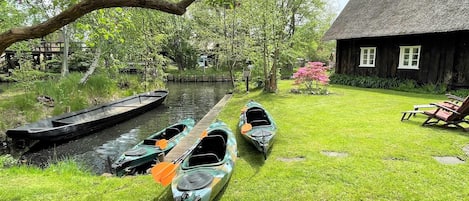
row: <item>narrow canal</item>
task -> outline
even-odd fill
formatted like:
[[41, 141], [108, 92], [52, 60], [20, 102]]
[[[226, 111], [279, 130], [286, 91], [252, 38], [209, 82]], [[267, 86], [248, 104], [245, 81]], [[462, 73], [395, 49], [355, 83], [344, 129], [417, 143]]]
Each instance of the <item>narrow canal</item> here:
[[124, 152], [135, 145], [149, 135], [162, 129], [169, 125], [174, 123], [183, 118], [191, 117], [198, 121], [216, 105], [218, 101], [224, 97], [231, 87], [230, 83], [177, 83], [169, 82], [166, 87], [170, 92], [164, 103], [158, 107], [134, 118], [96, 133], [62, 144], [53, 147], [34, 150], [23, 155], [23, 159], [29, 163], [45, 166], [48, 163], [67, 158], [72, 158], [85, 165], [92, 171], [98, 174], [109, 172], [109, 165]]

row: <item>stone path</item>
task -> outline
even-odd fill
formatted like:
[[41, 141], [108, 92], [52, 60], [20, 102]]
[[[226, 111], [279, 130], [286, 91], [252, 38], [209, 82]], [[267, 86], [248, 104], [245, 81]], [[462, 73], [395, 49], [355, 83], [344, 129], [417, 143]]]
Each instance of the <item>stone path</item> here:
[[433, 158], [439, 162], [443, 164], [452, 165], [465, 163], [466, 162], [458, 157], [448, 156], [434, 156]]
[[[465, 160], [459, 157], [455, 156], [433, 156], [434, 159], [443, 164], [450, 165], [462, 164], [466, 162]], [[348, 153], [344, 152], [328, 151], [324, 150], [320, 152], [322, 153], [321, 154], [331, 157], [340, 157], [342, 158], [347, 157], [350, 155]], [[468, 156], [469, 156], [469, 144], [462, 148], [462, 149], [464, 153]], [[405, 160], [407, 159], [401, 158], [387, 158], [384, 160]], [[288, 160], [281, 158], [283, 159], [278, 159], [282, 161], [286, 161]], [[297, 160], [292, 160], [295, 161]]]
[[332, 157], [348, 157], [348, 153], [344, 152], [327, 151], [326, 151], [321, 151], [321, 154]]

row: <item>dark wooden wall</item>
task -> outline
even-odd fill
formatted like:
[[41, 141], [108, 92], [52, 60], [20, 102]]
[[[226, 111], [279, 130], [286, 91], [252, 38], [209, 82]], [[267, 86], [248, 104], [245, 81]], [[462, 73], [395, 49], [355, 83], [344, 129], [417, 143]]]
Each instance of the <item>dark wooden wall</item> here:
[[[385, 37], [375, 38], [349, 39], [337, 41], [337, 63], [336, 72], [342, 74], [369, 76], [375, 76], [387, 78], [412, 79], [420, 83], [445, 83], [451, 86], [465, 87], [469, 87], [469, 32], [449, 32], [451, 33], [428, 34], [404, 36]], [[421, 48], [419, 66], [419, 70], [397, 69], [399, 62], [399, 56], [400, 46], [412, 46], [420, 44]], [[358, 67], [360, 62], [360, 47], [376, 47], [376, 53], [375, 68], [368, 68]]]

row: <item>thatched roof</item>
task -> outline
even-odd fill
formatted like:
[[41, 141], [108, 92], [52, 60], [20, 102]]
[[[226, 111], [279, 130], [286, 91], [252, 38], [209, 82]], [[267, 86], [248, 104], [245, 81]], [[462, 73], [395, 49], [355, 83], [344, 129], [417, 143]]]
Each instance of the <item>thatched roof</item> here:
[[359, 38], [372, 37], [405, 35], [412, 34], [435, 33], [465, 30], [469, 30], [469, 0], [350, 0], [322, 39], [326, 40]]

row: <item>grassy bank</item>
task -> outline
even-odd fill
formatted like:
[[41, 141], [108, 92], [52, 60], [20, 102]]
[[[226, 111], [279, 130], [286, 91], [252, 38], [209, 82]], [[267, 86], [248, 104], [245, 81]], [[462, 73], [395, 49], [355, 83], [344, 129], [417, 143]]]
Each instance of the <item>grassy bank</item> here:
[[65, 200], [84, 200], [88, 201], [93, 200], [151, 200], [163, 189], [146, 177], [137, 177], [115, 178], [101, 177], [95, 176], [75, 162], [67, 160], [50, 166], [49, 168], [42, 170], [37, 168], [24, 166], [20, 167], [0, 168], [0, 178], [2, 181], [0, 184], [0, 200]]
[[[13, 128], [26, 123], [61, 114], [69, 110], [75, 111], [95, 105], [101, 104], [118, 98], [132, 95], [146, 90], [139, 77], [124, 74], [110, 75], [105, 72], [100, 72], [93, 75], [84, 85], [78, 84], [83, 75], [79, 73], [73, 73], [64, 78], [57, 77], [44, 80], [32, 80], [15, 83], [8, 87], [8, 89], [0, 94], [0, 116], [10, 118], [4, 118], [0, 120], [0, 141], [5, 137], [5, 131], [10, 128]], [[46, 95], [54, 99], [54, 107], [50, 107], [37, 101], [37, 97]], [[148, 83], [147, 89], [154, 89], [164, 87], [161, 82]]]
[[[245, 94], [235, 94], [219, 116], [235, 131], [241, 107], [249, 100], [253, 99], [263, 104], [274, 117], [279, 127], [278, 137], [267, 161], [237, 134], [239, 155], [233, 176], [222, 196], [221, 200], [465, 200], [469, 195], [468, 181], [469, 173], [469, 164], [445, 165], [436, 161], [432, 156], [457, 156], [465, 160], [469, 158], [461, 148], [469, 144], [469, 134], [459, 129], [446, 129], [438, 127], [423, 127], [419, 125], [425, 120], [422, 114], [408, 121], [400, 122], [401, 111], [412, 109], [412, 105], [444, 100], [445, 96], [339, 86], [330, 86], [331, 95], [319, 96], [289, 94], [292, 81], [280, 81], [278, 94], [266, 94], [256, 91]], [[164, 200], [168, 197], [168, 190], [153, 182], [150, 175], [121, 178], [110, 178], [90, 175], [70, 162], [41, 171], [34, 168], [24, 167], [4, 168], [0, 169], [0, 198], [10, 200]], [[346, 153], [348, 157], [331, 157], [322, 153], [326, 151]]]

